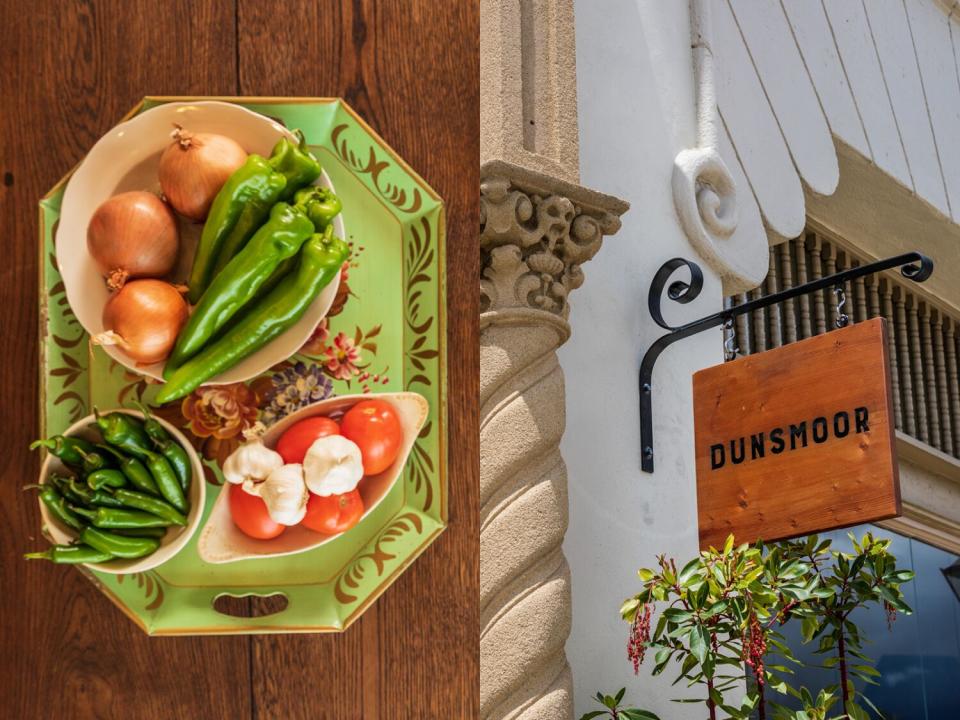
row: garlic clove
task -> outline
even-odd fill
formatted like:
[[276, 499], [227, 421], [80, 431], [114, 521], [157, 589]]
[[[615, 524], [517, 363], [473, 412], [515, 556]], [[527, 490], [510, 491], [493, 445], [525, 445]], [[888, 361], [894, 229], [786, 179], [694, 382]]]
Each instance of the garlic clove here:
[[347, 493], [356, 488], [363, 475], [362, 455], [359, 448], [355, 443], [340, 435], [332, 435], [317, 439], [310, 447], [305, 456], [303, 465], [306, 484], [310, 492], [322, 496]]
[[243, 487], [246, 492], [259, 496], [264, 501], [271, 519], [275, 522], [289, 526], [298, 524], [305, 516], [308, 494], [303, 475], [303, 467], [299, 464], [287, 464], [274, 469], [264, 481], [256, 483], [245, 480]]
[[231, 454], [223, 464], [222, 471], [225, 481], [235, 484], [243, 484], [246, 480], [251, 479], [255, 482], [261, 482], [267, 478], [271, 472], [283, 465], [283, 460], [280, 454], [268, 448], [259, 440], [254, 440], [244, 444]]

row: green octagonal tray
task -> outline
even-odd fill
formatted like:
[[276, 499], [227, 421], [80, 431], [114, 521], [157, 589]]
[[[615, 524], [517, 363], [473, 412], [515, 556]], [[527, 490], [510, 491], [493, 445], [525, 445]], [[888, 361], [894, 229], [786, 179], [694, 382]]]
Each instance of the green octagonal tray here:
[[[155, 408], [155, 412], [182, 429], [203, 459], [208, 486], [204, 522], [221, 489], [219, 465], [242, 440], [242, 431], [259, 420], [268, 425], [290, 411], [325, 397], [362, 392], [416, 391], [427, 398], [431, 410], [402, 476], [379, 505], [352, 530], [312, 551], [291, 556], [218, 565], [204, 563], [197, 554], [198, 531], [180, 554], [150, 572], [114, 576], [82, 569], [95, 585], [148, 634], [171, 635], [342, 631], [356, 620], [445, 527], [447, 514], [445, 383], [444, 260], [444, 209], [440, 197], [341, 99], [147, 97], [125, 119], [164, 102], [215, 99], [234, 102], [304, 132], [343, 201], [344, 220], [353, 254], [331, 311], [299, 353], [248, 383], [200, 388], [186, 399]], [[97, 407], [110, 409], [139, 400], [151, 406], [158, 386], [116, 364], [91, 342], [71, 312], [57, 268], [54, 241], [66, 176], [40, 201], [40, 338], [41, 436], [58, 433]], [[284, 595], [286, 608], [261, 617], [238, 617], [219, 612], [213, 605], [219, 596]]]

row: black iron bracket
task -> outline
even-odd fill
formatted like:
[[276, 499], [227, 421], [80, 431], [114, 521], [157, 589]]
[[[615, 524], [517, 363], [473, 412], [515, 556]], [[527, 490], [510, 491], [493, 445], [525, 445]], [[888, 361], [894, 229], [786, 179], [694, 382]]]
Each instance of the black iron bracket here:
[[[704, 331], [732, 322], [734, 318], [758, 309], [778, 304], [786, 300], [831, 287], [842, 287], [846, 282], [887, 270], [899, 267], [902, 276], [917, 283], [927, 280], [933, 272], [934, 264], [930, 258], [918, 252], [911, 252], [853, 268], [735, 306], [680, 326], [670, 326], [664, 319], [661, 310], [661, 300], [664, 290], [670, 300], [683, 304], [689, 303], [700, 294], [703, 284], [703, 273], [696, 263], [680, 258], [671, 259], [662, 265], [653, 278], [648, 295], [648, 309], [654, 321], [669, 332], [653, 342], [644, 355], [639, 369], [641, 445], [642, 450], [641, 467], [644, 472], [654, 472], [654, 452], [652, 418], [653, 369], [658, 358], [665, 349], [674, 343]], [[668, 285], [669, 278], [675, 271], [685, 267], [689, 270], [689, 281], [676, 280]]]

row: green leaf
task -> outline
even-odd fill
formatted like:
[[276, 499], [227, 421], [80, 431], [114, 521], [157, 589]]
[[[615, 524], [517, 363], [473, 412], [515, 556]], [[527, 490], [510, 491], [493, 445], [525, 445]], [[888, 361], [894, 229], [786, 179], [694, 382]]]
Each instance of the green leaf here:
[[649, 711], [632, 708], [630, 708], [619, 711], [620, 717], [626, 720], [660, 720], [660, 718], [655, 714]]
[[646, 568], [642, 568], [638, 571], [638, 575], [641, 581], [646, 582], [654, 578], [655, 574], [652, 570]]
[[706, 629], [702, 626], [697, 626], [690, 636], [690, 648], [691, 652], [696, 658], [698, 662], [702, 664], [706, 659], [709, 646], [709, 635]]
[[680, 585], [685, 587], [689, 581], [697, 575], [701, 565], [700, 558], [694, 558], [681, 569], [678, 579]]
[[616, 694], [615, 699], [616, 703], [619, 704], [622, 700], [624, 696], [625, 692], [625, 687], [620, 689], [620, 691]]
[[592, 720], [601, 716], [608, 715], [608, 712], [603, 710], [597, 710], [595, 711], [591, 711], [581, 716], [580, 720]]
[[729, 555], [733, 549], [734, 543], [734, 536], [732, 533], [727, 536], [724, 546], [723, 551], [723, 555]]

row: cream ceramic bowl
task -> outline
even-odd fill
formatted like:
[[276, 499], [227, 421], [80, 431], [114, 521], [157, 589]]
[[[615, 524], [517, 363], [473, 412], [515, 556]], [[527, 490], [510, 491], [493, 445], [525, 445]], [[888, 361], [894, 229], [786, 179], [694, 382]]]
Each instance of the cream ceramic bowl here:
[[[187, 543], [198, 528], [204, 510], [205, 496], [205, 481], [203, 468], [199, 456], [179, 430], [161, 418], [156, 418], [173, 438], [185, 449], [190, 460], [192, 471], [192, 479], [189, 490], [190, 507], [187, 525], [183, 527], [170, 527], [161, 541], [161, 546], [151, 555], [137, 559], [116, 559], [106, 563], [88, 564], [91, 569], [110, 574], [121, 574], [141, 572], [157, 567], [178, 553]], [[77, 533], [52, 516], [42, 501], [38, 500], [45, 532], [55, 544], [68, 544], [76, 540]], [[69, 437], [80, 437], [96, 442], [102, 442], [99, 431], [91, 428], [96, 419], [93, 415], [89, 415], [68, 428], [63, 434]], [[74, 475], [57, 457], [49, 453], [41, 466], [40, 483], [46, 483], [52, 473]], [[137, 411], [120, 409], [115, 412], [121, 412], [142, 419], [144, 415]]]
[[[171, 141], [170, 134], [175, 123], [193, 132], [211, 132], [233, 137], [247, 152], [268, 156], [275, 143], [284, 136], [294, 136], [278, 122], [234, 104], [214, 101], [168, 103], [158, 106], [114, 127], [97, 142], [73, 174], [64, 193], [55, 241], [57, 262], [70, 306], [84, 329], [91, 335], [103, 332], [102, 313], [110, 294], [98, 269], [87, 249], [86, 234], [90, 219], [101, 203], [115, 194], [132, 190], [160, 191], [157, 173], [161, 154]], [[338, 276], [324, 289], [297, 324], [257, 352], [204, 384], [224, 384], [244, 381], [256, 376], [295, 353], [309, 337], [332, 305], [340, 282]], [[179, 261], [171, 279], [182, 283], [187, 278], [202, 225], [178, 217], [181, 243]], [[105, 346], [104, 350], [114, 359], [134, 372], [161, 380], [163, 363], [140, 366], [117, 346]], [[334, 220], [334, 231], [341, 239], [346, 237], [341, 215]], [[316, 184], [332, 189], [332, 185], [325, 171]]]
[[[290, 414], [270, 427], [262, 438], [267, 447], [273, 448], [280, 437], [291, 425], [310, 417], [344, 412], [361, 400], [378, 399], [390, 402], [398, 415], [403, 431], [403, 441], [396, 459], [390, 468], [377, 475], [363, 477], [359, 487], [364, 506], [361, 522], [378, 506], [401, 476], [408, 457], [428, 415], [429, 407], [426, 398], [415, 392], [398, 392], [333, 397], [310, 405]], [[316, 533], [302, 525], [288, 527], [280, 536], [269, 540], [254, 539], [241, 532], [233, 522], [229, 506], [229, 486], [225, 484], [214, 505], [198, 540], [198, 551], [202, 560], [216, 564], [252, 559], [261, 559], [297, 554], [316, 548], [339, 536]]]

